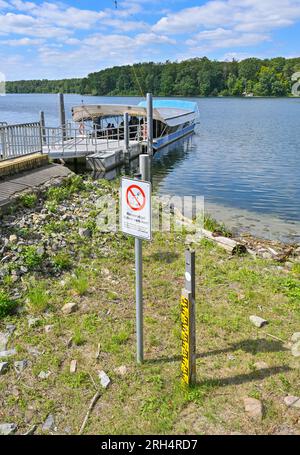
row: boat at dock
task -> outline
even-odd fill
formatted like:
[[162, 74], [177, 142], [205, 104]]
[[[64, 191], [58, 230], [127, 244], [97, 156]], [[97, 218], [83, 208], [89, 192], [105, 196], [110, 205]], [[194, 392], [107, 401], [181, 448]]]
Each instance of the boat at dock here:
[[[73, 121], [80, 124], [79, 128], [83, 136], [87, 128], [91, 128], [99, 131], [98, 137], [103, 138], [108, 137], [109, 139], [124, 138], [124, 115], [129, 114], [130, 140], [131, 140], [147, 145], [147, 112], [146, 101], [142, 101], [137, 105], [100, 104], [90, 105], [83, 105], [73, 107], [72, 112]], [[154, 151], [158, 150], [186, 136], [194, 133], [195, 126], [199, 117], [198, 103], [181, 100], [169, 100], [159, 99], [153, 101], [153, 147]]]

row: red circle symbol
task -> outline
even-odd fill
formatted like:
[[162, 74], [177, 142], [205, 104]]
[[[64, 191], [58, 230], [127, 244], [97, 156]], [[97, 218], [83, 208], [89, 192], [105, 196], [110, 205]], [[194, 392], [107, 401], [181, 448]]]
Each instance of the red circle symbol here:
[[126, 195], [126, 199], [127, 203], [130, 208], [131, 209], [135, 211], [139, 211], [143, 209], [145, 207], [146, 201], [146, 197], [144, 192], [142, 188], [137, 185], [131, 185], [127, 190]]

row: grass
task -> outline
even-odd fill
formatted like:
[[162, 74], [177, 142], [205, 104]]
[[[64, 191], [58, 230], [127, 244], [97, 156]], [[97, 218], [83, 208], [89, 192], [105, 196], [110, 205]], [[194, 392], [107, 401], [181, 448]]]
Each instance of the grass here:
[[6, 292], [0, 290], [0, 319], [10, 315], [15, 309], [17, 305], [17, 302], [12, 300]]
[[89, 285], [89, 281], [87, 273], [80, 269], [76, 269], [74, 276], [71, 278], [70, 282], [71, 286], [79, 296], [81, 296], [85, 295], [88, 289]]
[[37, 282], [35, 280], [30, 283], [29, 288], [27, 294], [27, 308], [29, 312], [36, 315], [41, 314], [46, 311], [49, 305], [50, 300], [50, 296], [47, 287], [46, 283], [41, 281]]
[[[16, 360], [26, 359], [31, 363], [18, 380], [12, 368], [1, 380], [1, 420], [17, 423], [21, 434], [36, 423], [41, 434], [41, 424], [50, 412], [54, 414], [60, 433], [69, 426], [72, 434], [77, 434], [97, 388], [102, 395], [90, 416], [85, 432], [90, 434], [228, 434], [235, 432], [250, 434], [275, 434], [283, 425], [300, 434], [300, 425], [297, 411], [286, 407], [282, 399], [288, 394], [300, 396], [299, 379], [300, 360], [291, 356], [287, 343], [300, 326], [300, 279], [298, 262], [289, 269], [284, 264], [278, 269], [278, 263], [248, 256], [232, 257], [206, 239], [194, 245], [196, 253], [196, 302], [197, 384], [189, 389], [182, 387], [180, 377], [181, 332], [180, 321], [180, 296], [184, 281], [185, 264], [184, 253], [186, 247], [184, 233], [155, 233], [153, 242], [143, 242], [144, 308], [144, 333], [145, 363], [136, 365], [134, 241], [120, 234], [98, 233], [85, 242], [78, 238], [78, 225], [85, 225], [87, 218], [79, 216], [78, 223], [67, 230], [67, 247], [53, 254], [51, 261], [58, 273], [47, 277], [34, 260], [36, 248], [26, 252], [31, 268], [27, 278], [17, 284], [9, 280], [2, 284], [0, 298], [1, 332], [6, 323], [13, 323], [18, 327], [10, 340], [10, 345], [17, 348]], [[79, 180], [74, 186], [67, 182], [65, 194], [78, 209], [88, 203], [94, 191], [98, 194], [115, 190], [111, 183], [100, 181], [95, 190], [75, 189], [82, 185]], [[29, 328], [27, 318], [22, 315], [11, 315], [10, 297], [17, 289], [29, 312], [41, 316], [40, 324]], [[245, 413], [242, 399], [248, 396], [262, 400], [265, 410], [262, 422], [252, 421]], [[67, 316], [61, 313], [62, 306], [69, 301], [78, 302], [79, 311]], [[248, 319], [253, 314], [264, 317], [270, 324], [258, 330]], [[103, 390], [97, 375], [103, 369], [111, 379], [111, 386]], [[59, 212], [61, 192], [48, 193], [46, 204], [51, 199]], [[50, 371], [51, 375], [44, 381], [37, 379], [40, 371]], [[77, 360], [77, 373], [69, 374], [71, 360]], [[263, 360], [268, 368], [259, 371], [254, 365]], [[76, 199], [76, 191], [81, 191], [85, 202]], [[118, 371], [121, 366], [127, 366], [123, 377]], [[64, 236], [64, 226], [58, 226], [58, 234]], [[35, 410], [28, 421], [28, 407]], [[48, 333], [43, 329], [46, 324], [53, 327]], [[29, 348], [38, 350], [34, 355]]]
[[70, 270], [72, 266], [72, 259], [69, 253], [61, 252], [57, 254], [52, 258], [52, 261], [54, 268], [58, 271]]
[[18, 202], [22, 207], [29, 208], [34, 208], [38, 201], [38, 198], [36, 194], [32, 193], [25, 193], [18, 198]]
[[24, 263], [24, 265], [30, 269], [30, 270], [34, 270], [38, 268], [42, 265], [43, 259], [43, 255], [39, 254], [36, 247], [32, 245], [33, 246], [27, 246], [23, 248], [22, 255]]

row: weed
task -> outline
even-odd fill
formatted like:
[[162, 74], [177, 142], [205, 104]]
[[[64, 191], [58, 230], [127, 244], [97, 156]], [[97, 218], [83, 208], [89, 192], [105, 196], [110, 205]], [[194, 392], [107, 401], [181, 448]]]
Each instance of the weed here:
[[40, 314], [44, 312], [48, 307], [50, 298], [48, 293], [46, 289], [46, 284], [43, 282], [39, 282], [33, 281], [30, 285], [27, 295], [28, 302], [27, 307], [30, 312], [34, 314]]
[[13, 312], [17, 305], [17, 302], [12, 300], [11, 299], [8, 295], [8, 294], [3, 291], [0, 291], [0, 318], [3, 318], [9, 315]]
[[31, 270], [37, 269], [42, 263], [43, 261], [43, 255], [39, 254], [36, 247], [34, 246], [27, 246], [23, 249], [22, 254], [22, 255], [24, 262], [24, 264]]
[[78, 295], [82, 296], [82, 295], [86, 294], [87, 291], [89, 286], [89, 282], [87, 274], [83, 271], [78, 269], [75, 273], [75, 276], [71, 278], [71, 285]]
[[72, 338], [73, 341], [76, 346], [82, 346], [85, 342], [86, 341], [84, 337], [80, 328], [78, 327], [76, 327], [74, 331], [74, 334]]
[[52, 258], [52, 263], [55, 269], [59, 271], [68, 270], [71, 268], [72, 264], [72, 260], [71, 256], [67, 253], [63, 252], [61, 252], [57, 254]]
[[27, 193], [22, 195], [21, 195], [18, 200], [19, 204], [24, 207], [27, 208], [33, 208], [37, 203], [38, 199], [35, 193]]

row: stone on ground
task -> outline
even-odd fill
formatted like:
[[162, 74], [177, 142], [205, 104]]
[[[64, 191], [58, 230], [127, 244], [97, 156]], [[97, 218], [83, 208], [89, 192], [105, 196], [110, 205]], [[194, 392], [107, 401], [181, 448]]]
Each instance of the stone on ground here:
[[73, 302], [70, 302], [63, 306], [62, 311], [65, 315], [71, 314], [77, 311], [78, 307], [78, 304]]
[[3, 423], [5, 424], [0, 424], [0, 435], [11, 435], [17, 431], [17, 426], [15, 424]]
[[10, 349], [12, 350], [1, 351], [0, 354], [0, 358], [4, 358], [13, 356], [17, 354], [16, 350], [14, 349]]
[[300, 332], [296, 332], [292, 335], [291, 340], [293, 343], [298, 343], [296, 342], [300, 341]]
[[9, 335], [8, 333], [4, 333], [0, 332], [0, 351], [5, 351], [7, 348], [8, 341], [9, 337]]
[[18, 361], [14, 362], [14, 367], [17, 373], [20, 374], [28, 365], [28, 364], [27, 360], [21, 360], [23, 361]]
[[46, 371], [41, 371], [38, 376], [38, 378], [44, 380], [44, 379], [48, 379], [50, 377], [51, 373], [50, 371], [44, 372]]
[[76, 360], [72, 360], [70, 366], [70, 373], [73, 374], [76, 372], [77, 368], [77, 362]]
[[42, 427], [42, 431], [47, 432], [51, 431], [54, 428], [55, 424], [54, 418], [53, 415], [49, 414]]
[[249, 397], [243, 398], [245, 411], [251, 418], [258, 420], [261, 420], [263, 416], [263, 406], [261, 401], [257, 399]]
[[297, 343], [292, 346], [291, 351], [291, 352], [294, 357], [300, 357], [300, 341], [297, 342]]
[[248, 319], [257, 327], [260, 328], [267, 324], [268, 322], [268, 321], [260, 317], [253, 315]]
[[90, 229], [86, 228], [79, 228], [79, 231], [78, 232], [80, 237], [84, 238], [88, 238], [92, 237], [92, 231]]
[[0, 376], [6, 373], [8, 370], [9, 365], [8, 362], [0, 362]]
[[118, 374], [120, 376], [124, 376], [126, 375], [128, 371], [126, 366], [124, 365], [123, 365], [119, 367], [114, 370], [116, 374]]
[[262, 370], [268, 368], [268, 364], [266, 362], [262, 361], [257, 361], [259, 362], [254, 363], [254, 367], [258, 370]]
[[100, 371], [99, 373], [99, 377], [101, 384], [103, 388], [107, 388], [109, 385], [111, 381], [110, 380], [110, 379], [104, 371]]
[[295, 396], [286, 396], [284, 399], [285, 404], [289, 407], [293, 407], [294, 408], [300, 409], [300, 398]]

